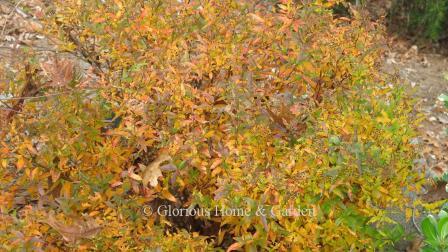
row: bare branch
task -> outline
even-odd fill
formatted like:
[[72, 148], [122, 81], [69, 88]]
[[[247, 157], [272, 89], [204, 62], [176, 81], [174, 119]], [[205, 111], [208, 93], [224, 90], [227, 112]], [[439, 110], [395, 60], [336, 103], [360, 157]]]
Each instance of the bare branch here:
[[[21, 3], [23, 2], [23, 0], [19, 0], [10, 12], [7, 17], [7, 19], [10, 19], [11, 18], [13, 14]], [[4, 36], [4, 32], [5, 32], [8, 21], [7, 23], [8, 20], [5, 20], [5, 24], [3, 25], [2, 30], [0, 34], [0, 37], [3, 37]]]
[[30, 116], [32, 116], [32, 114], [27, 113], [20, 111], [8, 108], [6, 108], [0, 107], [0, 110], [8, 111], [13, 112], [17, 114], [22, 114]]
[[[13, 97], [4, 98], [0, 98], [0, 101], [16, 100], [20, 100], [25, 99], [23, 100], [37, 99], [51, 97], [57, 96], [65, 94], [70, 94], [75, 92], [79, 92], [79, 90], [69, 90], [71, 91], [67, 91], [54, 93], [44, 95], [34, 96]], [[98, 89], [92, 88], [90, 89], [83, 89], [83, 91], [95, 90], [99, 90]]]

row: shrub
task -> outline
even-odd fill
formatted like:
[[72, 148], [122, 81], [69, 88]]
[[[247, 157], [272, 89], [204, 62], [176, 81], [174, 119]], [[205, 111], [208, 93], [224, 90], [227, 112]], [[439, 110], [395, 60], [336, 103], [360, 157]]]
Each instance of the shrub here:
[[[156, 248], [194, 251], [208, 248], [329, 251], [334, 250], [368, 250], [386, 245], [381, 234], [382, 224], [394, 223], [387, 215], [387, 207], [404, 207], [408, 201], [407, 192], [419, 188], [418, 178], [411, 168], [415, 154], [409, 140], [415, 136], [413, 119], [409, 117], [411, 102], [397, 82], [378, 72], [381, 50], [382, 28], [355, 14], [353, 19], [334, 19], [329, 9], [335, 1], [301, 4], [285, 1], [281, 4], [247, 1], [142, 1], [138, 0], [90, 1], [65, 0], [56, 3], [46, 27], [50, 37], [61, 39], [60, 49], [80, 53], [99, 77], [89, 80], [89, 90], [82, 78], [73, 79], [70, 85], [53, 87], [40, 91], [44, 94], [65, 91], [71, 95], [50, 96], [24, 103], [23, 113], [14, 116], [1, 143], [2, 160], [0, 201], [3, 221], [1, 225], [0, 242], [7, 249], [29, 246], [42, 247], [71, 246], [60, 240], [60, 236], [82, 248], [101, 250]], [[193, 209], [244, 209], [248, 216], [215, 215], [192, 218], [175, 218], [145, 214], [146, 206], [155, 211], [161, 205]], [[91, 220], [77, 220], [73, 216], [87, 215], [104, 228], [92, 237], [70, 234], [67, 230], [83, 230]], [[104, 118], [121, 119], [111, 127]], [[285, 209], [292, 209], [285, 217], [281, 214]], [[57, 213], [49, 221], [49, 210]], [[308, 210], [303, 217], [298, 208]], [[276, 214], [256, 214], [258, 210]], [[20, 77], [16, 82], [25, 83]]]

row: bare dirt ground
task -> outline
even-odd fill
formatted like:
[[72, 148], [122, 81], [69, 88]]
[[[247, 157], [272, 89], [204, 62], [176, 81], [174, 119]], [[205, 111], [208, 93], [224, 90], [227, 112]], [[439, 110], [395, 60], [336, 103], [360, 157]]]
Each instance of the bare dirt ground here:
[[[448, 194], [445, 188], [446, 182], [441, 181], [437, 182], [434, 178], [440, 177], [448, 172], [448, 137], [447, 133], [448, 125], [448, 110], [438, 98], [442, 93], [448, 94], [448, 57], [428, 50], [420, 50], [418, 46], [414, 45], [407, 40], [394, 38], [392, 34], [389, 43], [389, 49], [384, 56], [384, 61], [383, 70], [387, 73], [400, 76], [402, 80], [401, 84], [415, 100], [416, 103], [414, 112], [421, 121], [418, 128], [419, 137], [413, 140], [420, 156], [415, 161], [415, 168], [424, 173], [427, 179], [426, 190], [419, 197], [425, 202], [429, 203], [438, 201], [448, 199]], [[421, 239], [418, 235], [418, 226], [424, 215], [415, 216], [412, 220], [406, 220], [404, 213], [399, 210], [391, 210], [391, 217], [395, 220], [403, 225], [407, 233], [412, 233], [417, 235], [411, 242], [405, 241], [398, 244], [396, 248], [399, 251], [419, 251], [419, 247], [421, 243]]]
[[[40, 21], [44, 14], [47, 7], [45, 1], [37, 0], [16, 1], [0, 0], [0, 68], [12, 74], [17, 73], [19, 69], [23, 69], [25, 62], [33, 62], [38, 64], [42, 70], [38, 74], [42, 76], [45, 80], [51, 81], [57, 86], [56, 82], [68, 77], [64, 75], [68, 72], [74, 72], [69, 70], [74, 70], [86, 81], [96, 79], [92, 71], [92, 66], [76, 50], [72, 52], [58, 50], [58, 44], [61, 43], [58, 38], [45, 36], [44, 32], [46, 28]], [[9, 82], [8, 76], [1, 76], [0, 84]], [[0, 90], [7, 88], [0, 86]]]
[[[391, 39], [391, 50], [385, 56], [385, 63], [384, 68], [386, 72], [400, 75], [405, 86], [416, 100], [416, 113], [423, 119], [418, 129], [420, 134], [418, 144], [421, 157], [417, 162], [426, 172], [427, 177], [439, 177], [448, 172], [448, 137], [447, 133], [448, 125], [448, 110], [438, 98], [443, 93], [448, 94], [448, 57], [435, 53], [421, 52], [416, 45], [412, 45], [405, 41], [395, 40]], [[443, 189], [441, 186], [429, 188], [429, 192], [424, 197], [426, 201], [431, 202], [448, 198], [443, 184]]]

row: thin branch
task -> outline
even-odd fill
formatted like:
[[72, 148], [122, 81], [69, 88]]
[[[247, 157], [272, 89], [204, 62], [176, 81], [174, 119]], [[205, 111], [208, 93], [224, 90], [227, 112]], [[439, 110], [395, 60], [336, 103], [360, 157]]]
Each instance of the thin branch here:
[[69, 53], [69, 51], [62, 51], [64, 50], [59, 51], [59, 50], [42, 47], [36, 46], [29, 46], [24, 44], [20, 44], [20, 46], [18, 47], [4, 46], [0, 46], [0, 49], [4, 49], [15, 50], [22, 48], [30, 49], [34, 51], [52, 52], [57, 53], [63, 53], [65, 52]]
[[[69, 94], [80, 91], [78, 90], [70, 90], [72, 91], [68, 91], [53, 93], [44, 95], [36, 96], [32, 96], [16, 97], [0, 98], [0, 101], [17, 100], [19, 100], [26, 99], [24, 100], [37, 99], [50, 97], [57, 96], [64, 94]], [[95, 88], [90, 88], [92, 89], [83, 89], [83, 91], [97, 90], [100, 88], [93, 89]]]
[[424, 235], [423, 234], [421, 230], [416, 223], [415, 216], [415, 207], [413, 207], [412, 210], [412, 221], [414, 226], [420, 234], [420, 235]]
[[0, 103], [7, 108], [12, 109], [11, 106], [1, 100], [0, 99]]
[[[24, 97], [28, 97], [26, 96], [32, 97], [36, 95], [39, 91], [39, 86], [34, 82], [33, 75], [30, 64], [26, 64], [25, 67], [25, 85], [23, 89], [22, 88], [21, 96]], [[17, 101], [17, 102], [12, 108], [8, 114], [7, 116], [7, 120], [5, 120], [9, 123], [13, 117], [17, 112], [21, 112], [25, 100], [26, 99], [22, 98]]]
[[0, 37], [3, 37], [4, 35], [4, 33], [6, 29], [8, 18], [9, 20], [12, 16], [15, 11], [16, 13], [16, 10], [18, 7], [23, 1], [24, 0], [19, 0], [10, 12], [7, 17], [5, 21], [5, 23], [2, 28], [2, 30], [0, 34]]
[[17, 114], [22, 114], [30, 116], [32, 116], [32, 114], [27, 113], [20, 111], [9, 108], [6, 108], [0, 107], [0, 110], [8, 111], [13, 112]]
[[67, 28], [64, 31], [68, 37], [69, 41], [70, 41], [76, 45], [78, 50], [85, 59], [86, 61], [92, 65], [96, 75], [100, 76], [105, 73], [101, 67], [101, 63], [94, 59], [94, 58], [91, 54], [84, 46], [74, 34]]
[[[355, 157], [356, 155], [357, 163], [356, 161], [359, 175], [361, 175], [363, 174], [362, 167], [362, 162], [360, 152], [362, 150], [356, 150]], [[358, 141], [358, 129], [357, 124], [354, 129], [354, 143], [356, 144], [360, 143]]]

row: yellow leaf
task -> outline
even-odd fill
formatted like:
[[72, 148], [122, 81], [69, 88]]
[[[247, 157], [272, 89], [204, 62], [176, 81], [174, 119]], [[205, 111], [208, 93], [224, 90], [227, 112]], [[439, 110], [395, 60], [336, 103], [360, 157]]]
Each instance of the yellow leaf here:
[[71, 196], [71, 192], [72, 186], [71, 188], [71, 183], [67, 182], [65, 182], [62, 187], [60, 193], [63, 197], [68, 198], [72, 197]]
[[409, 221], [412, 216], [412, 209], [408, 208], [406, 208], [405, 214], [407, 222], [408, 221]]
[[163, 190], [161, 194], [162, 197], [170, 201], [175, 202], [178, 200], [167, 190]]
[[61, 174], [61, 172], [57, 171], [52, 169], [51, 171], [50, 169], [50, 173], [52, 180], [53, 183], [57, 181], [59, 178]]
[[381, 114], [381, 116], [377, 118], [377, 121], [383, 124], [389, 123], [391, 121], [388, 116], [386, 112], [384, 111], [382, 111]]
[[220, 167], [216, 167], [218, 168], [213, 169], [211, 175], [213, 177], [215, 177], [222, 172], [222, 168]]
[[30, 176], [31, 179], [35, 179], [39, 172], [39, 170], [40, 169], [36, 168], [32, 170]]
[[389, 193], [388, 190], [387, 191], [384, 187], [380, 187], [379, 189], [382, 193], [387, 194]]
[[209, 138], [215, 135], [215, 131], [212, 130], [208, 132], [204, 135], [204, 138]]

